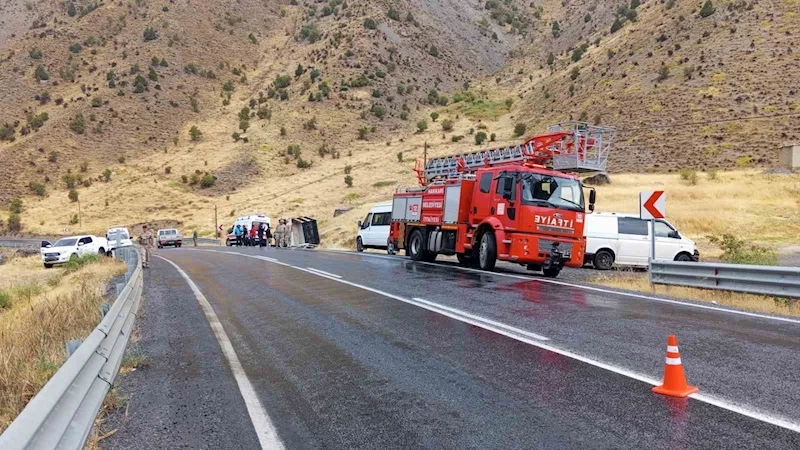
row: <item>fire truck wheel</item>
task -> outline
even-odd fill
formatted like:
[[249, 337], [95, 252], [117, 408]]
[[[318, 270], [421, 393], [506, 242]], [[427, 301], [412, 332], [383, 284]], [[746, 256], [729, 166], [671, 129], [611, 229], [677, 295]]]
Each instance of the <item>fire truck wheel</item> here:
[[359, 252], [363, 252], [364, 250], [363, 243], [361, 237], [358, 237], [357, 240], [356, 250]]
[[601, 270], [609, 270], [613, 267], [614, 261], [614, 255], [610, 251], [606, 250], [600, 250], [595, 254], [593, 263], [596, 269]]
[[425, 262], [431, 262], [429, 263], [435, 262], [436, 259], [438, 255], [438, 253], [431, 252], [427, 251], [429, 252], [425, 252], [424, 257], [425, 258], [423, 258]]
[[407, 246], [407, 253], [410, 258], [415, 261], [422, 261], [425, 257], [424, 242], [423, 233], [418, 229], [414, 229], [411, 234]]
[[470, 253], [466, 253], [464, 254], [458, 254], [456, 255], [458, 260], [460, 264], [467, 266], [473, 266], [475, 262], [475, 260], [474, 256]]
[[543, 273], [545, 277], [552, 278], [556, 278], [559, 274], [561, 270], [561, 269], [557, 267], [552, 267], [554, 268], [543, 269]]
[[497, 252], [496, 239], [494, 233], [489, 231], [483, 234], [481, 238], [479, 250], [479, 265], [482, 270], [490, 271], [494, 270], [496, 264]]

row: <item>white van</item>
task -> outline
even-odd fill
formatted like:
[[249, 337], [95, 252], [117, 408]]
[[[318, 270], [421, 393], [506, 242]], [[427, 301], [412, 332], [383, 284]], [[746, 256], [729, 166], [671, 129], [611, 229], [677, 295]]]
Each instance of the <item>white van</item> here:
[[374, 205], [364, 220], [358, 222], [359, 228], [356, 246], [358, 251], [361, 252], [366, 248], [370, 248], [387, 249], [390, 229], [392, 210], [392, 202], [387, 202]]
[[113, 250], [117, 248], [116, 245], [119, 240], [119, 247], [125, 247], [132, 246], [133, 244], [130, 234], [127, 228], [123, 227], [113, 227], [108, 229], [106, 236], [109, 246], [109, 250]]
[[227, 231], [226, 246], [238, 245], [236, 237], [234, 233], [234, 229], [237, 225], [246, 226], [249, 232], [255, 224], [256, 225], [264, 224], [270, 228], [270, 232], [274, 234], [275, 230], [271, 226], [271, 219], [263, 213], [259, 213], [257, 214], [249, 215], [238, 217], [231, 227]]
[[[587, 239], [585, 257], [585, 263], [591, 262], [594, 267], [601, 270], [611, 269], [615, 264], [621, 266], [648, 267], [651, 242], [649, 221], [640, 219], [638, 215], [613, 213], [594, 213], [586, 215], [584, 234]], [[694, 241], [681, 236], [674, 226], [662, 219], [655, 222], [656, 246], [656, 259], [682, 261], [699, 261], [699, 253]]]

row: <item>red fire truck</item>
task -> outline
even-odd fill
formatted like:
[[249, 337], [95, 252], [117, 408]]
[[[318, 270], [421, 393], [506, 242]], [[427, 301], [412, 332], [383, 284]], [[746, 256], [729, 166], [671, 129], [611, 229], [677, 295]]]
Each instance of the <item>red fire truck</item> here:
[[[581, 267], [584, 261], [585, 240], [583, 230], [586, 211], [584, 188], [577, 174], [591, 172], [604, 172], [614, 133], [614, 128], [593, 126], [578, 121], [551, 127], [548, 133], [534, 137], [519, 145], [431, 159], [425, 164], [418, 160], [416, 169], [421, 186], [397, 192], [393, 195], [392, 218], [388, 245], [391, 254], [404, 248], [407, 255], [416, 261], [434, 261], [439, 254], [456, 256], [462, 264], [475, 265], [484, 270], [493, 270], [497, 260], [526, 265], [529, 270], [542, 270], [545, 276], [556, 277], [564, 266]], [[596, 192], [590, 188], [588, 211], [594, 211]]]

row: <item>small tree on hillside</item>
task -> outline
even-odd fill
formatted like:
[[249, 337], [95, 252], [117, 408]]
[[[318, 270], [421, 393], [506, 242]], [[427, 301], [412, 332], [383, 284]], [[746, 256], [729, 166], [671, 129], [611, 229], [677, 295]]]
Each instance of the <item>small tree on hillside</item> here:
[[428, 126], [427, 121], [425, 120], [420, 120], [417, 124], [418, 132], [421, 133], [427, 130]]
[[151, 27], [147, 27], [143, 32], [143, 36], [145, 41], [150, 41], [154, 40], [158, 38], [158, 36], [155, 30]]
[[436, 121], [439, 117], [439, 113], [437, 112], [433, 112], [430, 114], [430, 118], [431, 116], [433, 122], [437, 122]]
[[68, 197], [71, 202], [77, 202], [79, 198], [78, 193], [75, 189], [70, 189], [69, 194], [68, 192]]
[[192, 126], [189, 131], [189, 134], [192, 141], [199, 141], [202, 135], [202, 132], [196, 127], [198, 126]]
[[709, 17], [710, 15], [714, 14], [715, 10], [715, 9], [711, 0], [707, 0], [704, 4], [700, 11], [699, 15], [703, 18]]
[[527, 128], [526, 124], [522, 123], [518, 123], [515, 125], [514, 132], [514, 137], [519, 137], [525, 134], [527, 129]]

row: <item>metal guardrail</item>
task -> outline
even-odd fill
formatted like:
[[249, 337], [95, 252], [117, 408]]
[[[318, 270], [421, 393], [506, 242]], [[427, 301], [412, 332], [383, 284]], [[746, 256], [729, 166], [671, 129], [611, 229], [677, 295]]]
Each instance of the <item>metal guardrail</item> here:
[[[208, 238], [204, 238], [198, 237], [197, 239], [197, 243], [199, 244], [216, 245], [221, 245], [221, 241], [218, 239]], [[188, 238], [184, 238], [184, 243], [188, 245], [188, 244], [192, 243], [192, 239], [193, 238], [189, 237]]]
[[800, 268], [792, 267], [745, 265], [734, 264], [681, 262], [661, 260], [650, 261], [650, 279], [652, 283], [657, 284], [683, 286], [722, 290], [781, 297], [800, 298]]
[[138, 248], [126, 247], [117, 250], [117, 257], [128, 263], [127, 282], [101, 322], [44, 386], [0, 437], [0, 448], [4, 450], [33, 449], [81, 449], [85, 445], [97, 414], [118, 373], [140, 303], [143, 284], [143, 277]]

